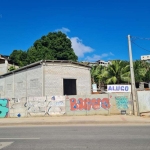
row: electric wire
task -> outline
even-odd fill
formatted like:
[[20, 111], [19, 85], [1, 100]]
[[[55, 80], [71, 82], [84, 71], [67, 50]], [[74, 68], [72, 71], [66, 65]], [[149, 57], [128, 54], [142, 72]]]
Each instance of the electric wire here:
[[146, 40], [150, 40], [150, 38], [145, 38], [141, 37], [131, 36], [132, 39], [137, 39]]
[[133, 44], [142, 49], [146, 51], [150, 52], [150, 50], [144, 48], [135, 43], [136, 42], [131, 41]]

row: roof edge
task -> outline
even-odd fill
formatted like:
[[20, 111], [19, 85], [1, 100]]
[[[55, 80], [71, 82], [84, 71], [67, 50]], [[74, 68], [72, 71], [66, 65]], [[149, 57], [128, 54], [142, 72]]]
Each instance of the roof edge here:
[[53, 62], [64, 63], [68, 63], [75, 64], [81, 66], [88, 67], [86, 68], [91, 68], [91, 66], [87, 65], [77, 62], [76, 62], [69, 60], [40, 60], [40, 61], [33, 63], [23, 67], [17, 69], [4, 74], [0, 75], [0, 77], [2, 77], [13, 73], [16, 72], [29, 68], [33, 67], [34, 66], [38, 66], [36, 65], [42, 64], [48, 62]]

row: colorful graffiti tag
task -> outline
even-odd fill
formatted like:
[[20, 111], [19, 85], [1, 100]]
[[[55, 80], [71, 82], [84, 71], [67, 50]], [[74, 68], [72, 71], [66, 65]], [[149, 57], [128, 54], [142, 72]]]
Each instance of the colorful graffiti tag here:
[[117, 108], [121, 110], [122, 109], [123, 109], [127, 110], [128, 108], [128, 97], [124, 96], [116, 96], [115, 99]]
[[76, 99], [74, 98], [70, 98], [70, 110], [74, 111], [77, 110], [91, 110], [91, 108], [95, 110], [102, 108], [105, 109], [109, 109], [110, 107], [109, 99], [107, 98], [99, 99], [101, 98], [95, 98], [91, 99], [87, 98], [84, 99], [80, 98]]
[[7, 99], [0, 99], [0, 118], [3, 118], [7, 117], [9, 110], [9, 103]]

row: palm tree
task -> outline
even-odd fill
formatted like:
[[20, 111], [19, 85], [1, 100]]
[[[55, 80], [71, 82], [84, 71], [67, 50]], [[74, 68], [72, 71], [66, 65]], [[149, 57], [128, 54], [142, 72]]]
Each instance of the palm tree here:
[[134, 68], [135, 80], [136, 82], [140, 82], [144, 81], [144, 78], [147, 72], [148, 70], [149, 72], [149, 65], [145, 62], [140, 60], [136, 60], [134, 63]]
[[94, 65], [93, 67], [92, 65], [91, 72], [91, 76], [92, 84], [95, 83], [95, 79], [98, 73], [98, 68], [97, 70], [98, 65]]
[[107, 67], [99, 65], [97, 68], [98, 72], [97, 76], [96, 77], [98, 81], [99, 87], [101, 90], [101, 85], [106, 83], [106, 81], [108, 74]]
[[107, 84], [111, 83], [115, 84], [116, 83], [118, 84], [122, 82], [129, 82], [130, 78], [130, 69], [129, 64], [125, 61], [117, 60], [113, 60], [115, 61], [112, 61], [110, 65], [108, 67], [108, 73], [106, 82]]

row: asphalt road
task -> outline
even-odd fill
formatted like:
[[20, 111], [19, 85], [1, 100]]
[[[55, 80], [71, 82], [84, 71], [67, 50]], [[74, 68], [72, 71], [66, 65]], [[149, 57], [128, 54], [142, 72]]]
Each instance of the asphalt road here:
[[91, 150], [150, 150], [150, 126], [118, 126], [120, 125], [114, 126], [115, 125], [111, 126], [56, 126], [28, 127], [0, 127], [0, 149], [7, 150], [86, 150], [84, 149]]

